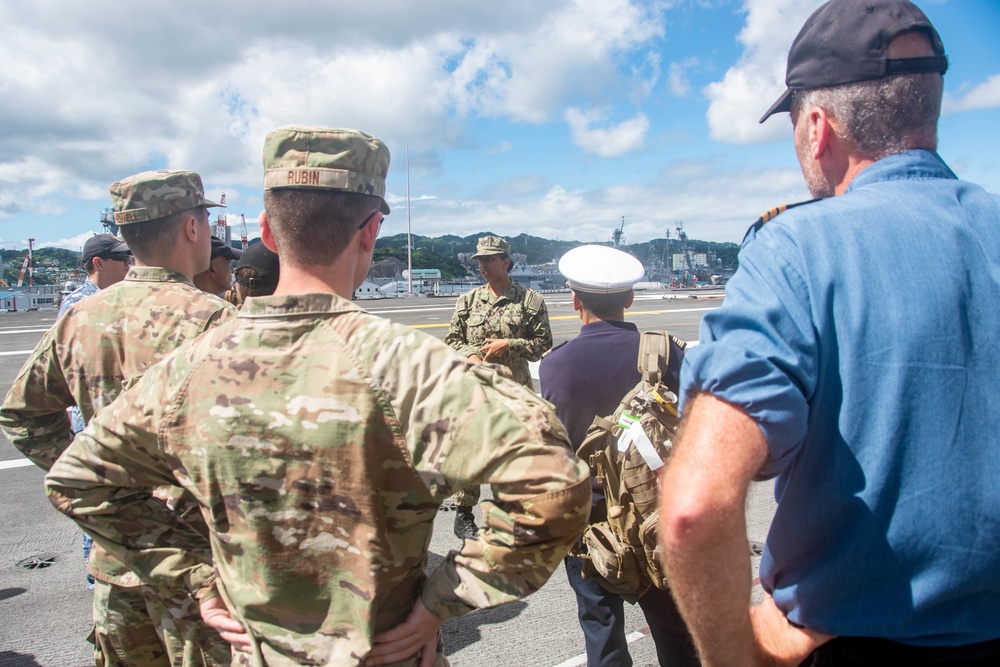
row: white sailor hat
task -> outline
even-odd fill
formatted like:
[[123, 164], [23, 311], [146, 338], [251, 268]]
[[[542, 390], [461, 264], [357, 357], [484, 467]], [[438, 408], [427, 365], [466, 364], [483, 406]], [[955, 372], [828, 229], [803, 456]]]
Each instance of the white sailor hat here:
[[616, 249], [599, 245], [583, 245], [570, 250], [561, 257], [558, 263], [559, 272], [567, 279], [567, 285], [574, 291], [592, 293], [618, 293], [627, 291], [643, 278], [645, 271], [640, 261], [633, 256]]

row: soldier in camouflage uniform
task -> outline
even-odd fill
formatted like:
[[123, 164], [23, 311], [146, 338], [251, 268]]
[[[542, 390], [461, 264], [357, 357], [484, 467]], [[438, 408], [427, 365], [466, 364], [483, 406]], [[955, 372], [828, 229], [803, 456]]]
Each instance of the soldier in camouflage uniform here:
[[461, 354], [473, 360], [497, 363], [509, 368], [514, 380], [531, 389], [532, 381], [528, 366], [528, 361], [538, 361], [552, 346], [552, 336], [545, 303], [541, 294], [512, 280], [509, 276], [513, 263], [510, 257], [510, 243], [500, 237], [484, 236], [477, 242], [477, 251], [471, 258], [479, 260], [480, 273], [488, 283], [459, 296], [445, 342]]
[[[184, 347], [152, 370], [88, 425], [46, 477], [51, 501], [152, 582], [170, 581], [179, 570], [202, 606], [203, 616], [230, 638], [252, 665], [352, 665], [447, 666], [438, 635], [442, 620], [520, 598], [540, 588], [585, 526], [590, 495], [587, 468], [568, 448], [567, 434], [547, 403], [487, 365], [471, 363], [433, 337], [364, 312], [350, 298], [366, 276], [382, 221], [389, 152], [381, 141], [357, 131], [290, 126], [273, 131], [264, 142], [265, 214], [260, 218], [262, 240], [280, 256], [281, 272], [275, 295], [248, 298], [237, 317]], [[487, 527], [477, 541], [466, 541], [427, 576], [428, 546], [438, 505], [459, 488], [482, 483], [493, 484], [498, 499], [483, 504]], [[210, 529], [212, 558], [197, 548], [197, 533], [150, 499], [149, 486], [178, 483], [193, 494]]]
[[[527, 361], [538, 361], [552, 346], [552, 336], [545, 303], [541, 294], [515, 282], [508, 275], [513, 266], [509, 242], [497, 236], [484, 236], [478, 240], [477, 251], [471, 258], [479, 260], [479, 267], [486, 284], [459, 296], [445, 342], [461, 354], [476, 362], [492, 362], [508, 367], [514, 380], [529, 388], [533, 385]], [[457, 510], [453, 529], [457, 537], [464, 539], [476, 539], [477, 529], [472, 509], [480, 500], [479, 485], [463, 489], [452, 499]]]
[[[77, 302], [103, 289], [123, 280], [131, 264], [131, 253], [126, 244], [112, 234], [98, 234], [90, 238], [84, 243], [81, 258], [87, 277], [83, 284], [60, 301], [57, 318], [63, 317]], [[77, 405], [69, 407], [72, 433], [78, 433], [84, 428], [85, 423]], [[89, 563], [89, 558], [93, 543], [89, 535], [82, 533], [82, 550], [85, 564]], [[87, 589], [93, 590], [95, 581], [89, 571], [86, 575]]]
[[[70, 444], [71, 432], [66, 407], [77, 405], [85, 422], [110, 403], [130, 384], [185, 340], [196, 336], [235, 314], [234, 307], [195, 288], [190, 278], [208, 265], [210, 249], [209, 207], [219, 205], [205, 199], [200, 177], [192, 171], [163, 171], [141, 173], [110, 186], [116, 221], [136, 260], [124, 280], [78, 302], [42, 339], [18, 375], [0, 411], [0, 425], [14, 446], [39, 466], [48, 470]], [[190, 598], [187, 589], [167, 580], [154, 587], [145, 584], [125, 564], [101, 549], [98, 542], [92, 551], [88, 569], [95, 578], [94, 625], [95, 656], [97, 665], [227, 665], [231, 660], [229, 646], [200, 619], [197, 601]], [[166, 501], [180, 513], [179, 498], [162, 494], [158, 504], [166, 510]], [[207, 540], [202, 537], [202, 549], [207, 551]]]

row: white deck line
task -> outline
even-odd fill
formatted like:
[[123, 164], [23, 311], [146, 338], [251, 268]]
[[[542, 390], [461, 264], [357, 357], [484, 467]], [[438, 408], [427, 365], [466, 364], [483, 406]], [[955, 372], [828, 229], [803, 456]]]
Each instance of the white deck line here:
[[0, 461], [0, 470], [7, 469], [31, 466], [34, 465], [33, 462], [27, 459], [16, 459], [12, 460]]
[[[579, 667], [587, 664], [587, 658], [586, 653], [582, 653], [554, 666], [555, 667]], [[648, 635], [647, 634], [638, 630], [637, 632], [633, 632], [626, 636], [626, 641], [630, 644]]]

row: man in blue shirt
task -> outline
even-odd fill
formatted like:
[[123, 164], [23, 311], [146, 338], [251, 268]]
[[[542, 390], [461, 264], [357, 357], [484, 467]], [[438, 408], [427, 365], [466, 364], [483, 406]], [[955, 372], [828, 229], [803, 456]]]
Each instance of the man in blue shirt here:
[[[555, 406], [557, 415], [567, 429], [573, 449], [578, 450], [595, 418], [612, 414], [622, 399], [640, 380], [637, 363], [640, 340], [638, 327], [625, 321], [624, 311], [632, 305], [634, 284], [643, 278], [644, 268], [636, 258], [619, 250], [603, 246], [587, 245], [572, 249], [560, 258], [559, 268], [572, 290], [573, 305], [583, 323], [579, 335], [543, 357], [539, 369], [540, 388], [543, 397]], [[632, 663], [625, 631], [624, 602], [622, 597], [607, 591], [594, 579], [584, 579], [581, 574], [582, 558], [567, 556], [565, 565], [570, 585], [576, 594], [579, 620], [585, 638], [588, 667], [629, 667]], [[656, 647], [659, 663], [665, 667], [696, 667], [698, 663], [690, 636], [668, 590], [652, 587], [638, 600]], [[681, 347], [672, 341], [665, 383], [676, 391], [682, 355]], [[593, 503], [590, 519], [592, 523], [607, 519], [607, 505], [592, 473]]]
[[[767, 113], [790, 112], [796, 150], [810, 193], [821, 200], [783, 213], [749, 231], [723, 307], [703, 318], [700, 345], [687, 353], [682, 370], [683, 432], [662, 482], [661, 531], [670, 581], [705, 664], [855, 665], [1000, 664], [1000, 443], [995, 426], [1000, 409], [1000, 356], [995, 352], [1000, 317], [1000, 198], [957, 178], [934, 151], [946, 60], [939, 35], [918, 7], [902, 0], [833, 0], [816, 11], [801, 30], [789, 53], [785, 93]], [[745, 536], [744, 504], [750, 480], [774, 477], [777, 507], [761, 563], [760, 580], [767, 595], [759, 608], [747, 609], [751, 583]]]
[[66, 296], [60, 303], [57, 319], [63, 316], [71, 306], [84, 298], [124, 279], [131, 264], [131, 253], [127, 245], [115, 236], [107, 233], [92, 236], [84, 243], [81, 258], [87, 277], [83, 284]]
[[[114, 235], [105, 233], [92, 236], [84, 244], [81, 257], [87, 276], [83, 284], [66, 296], [60, 303], [57, 318], [63, 317], [73, 305], [86, 297], [123, 280], [131, 265], [132, 256], [128, 246]], [[85, 423], [78, 407], [73, 405], [68, 411], [71, 419], [71, 427], [74, 434], [83, 430]], [[93, 541], [88, 534], [84, 533], [82, 539], [82, 549], [85, 563], [88, 563]], [[93, 575], [86, 573], [86, 587], [92, 591], [94, 587]]]

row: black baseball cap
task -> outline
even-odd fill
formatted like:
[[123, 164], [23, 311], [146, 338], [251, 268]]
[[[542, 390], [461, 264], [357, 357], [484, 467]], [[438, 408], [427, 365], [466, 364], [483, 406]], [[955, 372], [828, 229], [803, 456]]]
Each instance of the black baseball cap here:
[[221, 256], [227, 257], [231, 260], [238, 260], [243, 254], [243, 250], [232, 247], [224, 241], [212, 235], [211, 242], [211, 259]]
[[106, 233], [94, 235], [84, 243], [82, 253], [82, 260], [84, 263], [96, 257], [108, 255], [114, 253], [126, 253], [130, 252], [128, 246], [122, 240], [111, 234]]
[[[791, 111], [792, 91], [814, 89], [883, 78], [894, 74], [946, 72], [948, 64], [941, 38], [924, 13], [908, 0], [830, 0], [811, 15], [798, 34], [789, 50], [785, 80], [787, 89], [760, 119], [761, 124], [773, 114]], [[926, 34], [932, 43], [935, 56], [892, 59], [886, 57], [887, 46], [895, 37], [907, 31], [918, 31]]]
[[[279, 255], [267, 248], [263, 242], [258, 242], [248, 247], [237, 264], [235, 280], [242, 285], [255, 289], [273, 292], [277, 285], [280, 273]], [[242, 277], [239, 271], [242, 268], [252, 268], [256, 273], [256, 277], [250, 278]]]

